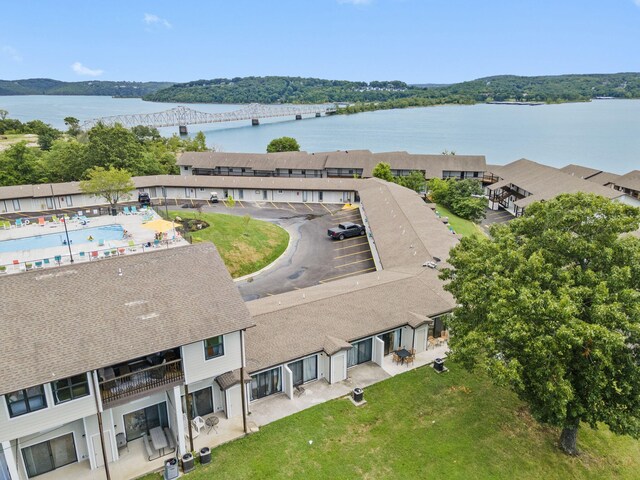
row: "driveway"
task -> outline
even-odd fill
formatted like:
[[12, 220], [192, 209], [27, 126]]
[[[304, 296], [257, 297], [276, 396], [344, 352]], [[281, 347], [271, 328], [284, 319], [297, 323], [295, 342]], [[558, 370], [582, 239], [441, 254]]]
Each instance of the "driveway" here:
[[241, 216], [248, 215], [254, 218], [274, 223], [286, 229], [290, 235], [290, 244], [287, 252], [270, 267], [257, 275], [236, 282], [242, 297], [246, 301], [277, 294], [376, 270], [374, 264], [367, 237], [355, 237], [336, 242], [327, 236], [327, 230], [341, 222], [363, 223], [359, 210], [341, 210], [342, 205], [296, 203], [250, 202], [241, 201], [232, 208], [223, 203], [203, 207], [203, 212], [215, 212]]

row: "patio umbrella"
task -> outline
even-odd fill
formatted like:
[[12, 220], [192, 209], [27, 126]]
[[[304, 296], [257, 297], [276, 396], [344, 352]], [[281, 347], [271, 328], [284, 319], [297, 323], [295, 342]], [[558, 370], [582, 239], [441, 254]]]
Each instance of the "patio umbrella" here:
[[161, 219], [155, 220], [142, 225], [145, 228], [159, 232], [163, 233], [168, 231], [174, 229], [174, 223]]

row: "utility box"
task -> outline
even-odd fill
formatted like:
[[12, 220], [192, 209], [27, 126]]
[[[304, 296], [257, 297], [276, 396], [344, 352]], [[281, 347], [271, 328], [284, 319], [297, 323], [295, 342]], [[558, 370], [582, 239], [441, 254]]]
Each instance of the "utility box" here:
[[443, 372], [444, 370], [444, 359], [440, 358], [436, 358], [434, 362], [434, 369], [439, 372]]
[[192, 454], [190, 453], [186, 453], [186, 454], [182, 456], [182, 468], [184, 473], [187, 473], [191, 471], [195, 468], [195, 460]]
[[164, 480], [172, 480], [178, 478], [179, 474], [178, 467], [178, 462], [176, 458], [171, 458], [165, 462], [164, 476]]
[[211, 452], [209, 447], [205, 447], [200, 450], [200, 464], [207, 464], [211, 462]]
[[353, 398], [354, 402], [362, 402], [363, 400], [363, 389], [358, 387], [353, 390]]

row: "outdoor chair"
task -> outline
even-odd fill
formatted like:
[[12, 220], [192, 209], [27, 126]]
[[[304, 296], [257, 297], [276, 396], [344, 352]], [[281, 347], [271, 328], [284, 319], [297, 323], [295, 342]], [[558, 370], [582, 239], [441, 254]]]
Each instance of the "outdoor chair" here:
[[125, 215], [131, 215], [131, 212], [128, 206], [124, 206], [123, 209], [124, 216]]
[[19, 218], [15, 220], [15, 226], [18, 227], [22, 227], [23, 225], [22, 219]]
[[448, 343], [449, 337], [449, 332], [447, 331], [442, 331], [440, 339], [441, 343]]
[[137, 214], [138, 212], [136, 206], [131, 206], [130, 209], [131, 214]]
[[393, 356], [393, 362], [397, 364], [400, 363], [401, 363], [401, 359], [394, 351]]
[[50, 259], [48, 258], [44, 258], [43, 261], [43, 265], [45, 266], [49, 266], [50, 264]]
[[433, 347], [434, 349], [437, 345], [437, 342], [435, 338], [433, 336], [429, 336], [428, 338], [428, 342], [429, 346]]
[[129, 240], [128, 243], [128, 245], [129, 251], [133, 252], [137, 251], [135, 243], [133, 240]]
[[196, 432], [200, 435], [200, 430], [205, 426], [205, 422], [202, 417], [198, 416], [197, 416], [193, 418], [191, 422], [192, 426], [192, 430], [198, 431]]
[[55, 262], [59, 265], [61, 265], [62, 261], [62, 257], [61, 255], [58, 255], [54, 256], [54, 258]]
[[405, 358], [405, 362], [407, 365], [408, 368], [408, 365], [413, 363], [415, 360], [415, 356], [413, 355], [408, 356], [410, 357]]
[[34, 264], [36, 269], [42, 268], [43, 266], [43, 262], [41, 261], [35, 261]]
[[43, 217], [39, 217], [38, 220], [38, 225], [43, 226], [45, 226], [45, 218]]

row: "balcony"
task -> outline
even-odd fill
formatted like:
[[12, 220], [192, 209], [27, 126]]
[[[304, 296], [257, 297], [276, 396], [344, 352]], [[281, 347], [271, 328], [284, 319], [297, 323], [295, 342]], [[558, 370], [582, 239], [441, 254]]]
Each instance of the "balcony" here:
[[98, 370], [100, 379], [99, 384], [102, 401], [106, 409], [133, 399], [147, 395], [153, 391], [161, 388], [165, 389], [182, 383], [184, 378], [182, 367], [182, 360], [178, 358], [173, 359], [169, 356], [155, 355], [146, 358]]

